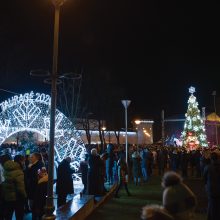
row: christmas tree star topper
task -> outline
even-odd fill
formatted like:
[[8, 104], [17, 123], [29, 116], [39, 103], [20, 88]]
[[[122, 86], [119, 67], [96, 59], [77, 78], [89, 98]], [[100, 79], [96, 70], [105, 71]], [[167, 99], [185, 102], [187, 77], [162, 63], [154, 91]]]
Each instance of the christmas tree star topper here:
[[193, 94], [194, 92], [195, 94], [195, 87], [192, 87], [192, 85], [189, 89], [189, 93]]

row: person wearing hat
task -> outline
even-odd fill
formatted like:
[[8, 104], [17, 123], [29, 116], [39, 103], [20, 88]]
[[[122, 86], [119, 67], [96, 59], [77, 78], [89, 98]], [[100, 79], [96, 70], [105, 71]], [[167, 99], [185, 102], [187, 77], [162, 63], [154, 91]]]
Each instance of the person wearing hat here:
[[192, 191], [190, 190], [188, 186], [184, 184], [182, 179], [180, 175], [173, 171], [170, 171], [165, 173], [162, 179], [162, 187], [164, 188], [163, 195], [163, 205], [166, 210], [176, 219], [181, 220], [185, 220], [185, 219], [189, 220], [193, 219], [196, 205], [197, 203], [196, 197]]

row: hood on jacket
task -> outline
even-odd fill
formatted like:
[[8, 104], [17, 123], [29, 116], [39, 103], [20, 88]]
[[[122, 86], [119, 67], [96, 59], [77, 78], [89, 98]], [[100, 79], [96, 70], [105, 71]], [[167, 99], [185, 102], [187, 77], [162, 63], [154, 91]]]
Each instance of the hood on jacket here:
[[3, 167], [5, 171], [6, 171], [20, 170], [21, 169], [18, 163], [11, 160], [10, 160], [6, 162], [5, 163]]

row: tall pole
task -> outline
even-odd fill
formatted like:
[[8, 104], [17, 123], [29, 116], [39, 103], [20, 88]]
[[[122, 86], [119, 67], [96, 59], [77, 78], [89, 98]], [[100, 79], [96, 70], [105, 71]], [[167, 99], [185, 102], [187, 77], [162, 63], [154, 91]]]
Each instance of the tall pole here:
[[162, 129], [162, 147], [164, 147], [164, 138], [165, 140], [164, 133], [164, 110], [162, 110], [161, 115], [161, 121], [162, 127], [161, 125]]
[[44, 214], [43, 219], [55, 219], [56, 217], [53, 213], [55, 209], [53, 198], [53, 187], [54, 155], [54, 146], [55, 140], [54, 142], [55, 130], [55, 117], [56, 109], [57, 87], [57, 72], [58, 54], [58, 50], [59, 28], [59, 24], [60, 8], [64, 1], [54, 0], [53, 1], [54, 6], [55, 8], [54, 27], [54, 31], [53, 52], [53, 62], [52, 66], [51, 83], [51, 96], [50, 117], [50, 140], [49, 144], [48, 173], [47, 195], [45, 211], [45, 216]]
[[128, 146], [127, 133], [127, 106], [125, 109], [125, 135], [126, 141], [125, 139], [126, 145], [126, 162], [128, 165]]
[[127, 109], [131, 102], [130, 100], [123, 100], [121, 101], [125, 109], [125, 135], [126, 149], [126, 162], [128, 165], [128, 147], [127, 132]]
[[216, 91], [213, 91], [212, 95], [213, 95], [214, 106], [215, 116], [215, 130], [216, 142], [217, 147], [218, 145], [218, 135], [217, 124], [216, 109]]

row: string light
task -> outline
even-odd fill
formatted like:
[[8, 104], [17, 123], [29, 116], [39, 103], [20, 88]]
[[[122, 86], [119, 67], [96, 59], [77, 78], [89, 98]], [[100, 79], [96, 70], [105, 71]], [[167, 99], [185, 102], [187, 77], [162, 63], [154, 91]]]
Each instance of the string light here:
[[[1, 103], [0, 104], [1, 109], [0, 118], [0, 145], [9, 137], [14, 134], [18, 132], [27, 130], [28, 131], [36, 132], [42, 135], [47, 139], [49, 139], [50, 119], [50, 106], [51, 100], [50, 96], [43, 93], [35, 93], [32, 91], [28, 93], [17, 95]], [[84, 158], [86, 151], [84, 144], [80, 137], [80, 134], [75, 128], [71, 121], [62, 113], [56, 108], [55, 139], [55, 156], [56, 160], [61, 161], [67, 156], [71, 157], [72, 161], [71, 166], [78, 172], [80, 161]], [[76, 174], [74, 174], [74, 179], [81, 181], [80, 177]]]

